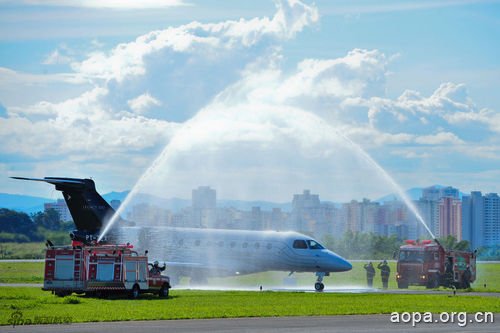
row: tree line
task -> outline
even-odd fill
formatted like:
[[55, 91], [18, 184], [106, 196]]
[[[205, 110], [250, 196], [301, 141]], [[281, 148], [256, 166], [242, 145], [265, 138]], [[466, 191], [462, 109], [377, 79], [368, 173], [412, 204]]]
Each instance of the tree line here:
[[42, 212], [33, 213], [31, 215], [21, 212], [4, 208], [0, 208], [0, 242], [15, 242], [19, 243], [26, 242], [37, 242], [49, 239], [55, 243], [67, 243], [68, 239], [68, 232], [73, 228], [73, 223], [61, 221], [59, 214], [55, 209], [48, 209]]
[[[347, 259], [374, 260], [393, 259], [395, 252], [399, 250], [400, 246], [406, 243], [402, 240], [398, 239], [396, 235], [386, 236], [379, 235], [372, 233], [363, 233], [348, 231], [341, 237], [337, 239], [330, 235], [326, 235], [323, 239], [324, 245]], [[437, 239], [443, 247], [448, 250], [469, 250], [469, 242], [465, 240], [459, 241], [452, 235], [442, 238]]]

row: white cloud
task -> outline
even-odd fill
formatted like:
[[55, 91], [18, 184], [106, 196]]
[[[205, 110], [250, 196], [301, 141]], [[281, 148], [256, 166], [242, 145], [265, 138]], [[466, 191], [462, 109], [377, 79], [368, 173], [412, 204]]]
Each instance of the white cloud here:
[[433, 135], [429, 135], [417, 137], [415, 140], [416, 143], [428, 145], [432, 145], [453, 144], [463, 144], [464, 142], [455, 135], [453, 133], [447, 132], [440, 132], [440, 133]]
[[44, 84], [54, 82], [61, 82], [73, 84], [78, 84], [87, 83], [88, 81], [84, 80], [79, 76], [75, 74], [71, 73], [45, 74], [40, 75], [15, 71], [11, 69], [3, 67], [0, 67], [0, 86], [6, 86], [10, 84]]
[[[416, 91], [406, 91], [396, 99], [385, 97], [385, 82], [392, 57], [378, 50], [355, 49], [336, 59], [303, 59], [292, 69], [284, 70], [281, 43], [318, 20], [317, 8], [294, 1], [278, 3], [275, 16], [214, 23], [193, 23], [148, 33], [129, 43], [119, 44], [109, 52], [95, 52], [72, 67], [79, 82], [92, 82], [92, 88], [77, 96], [58, 102], [43, 100], [28, 106], [8, 106], [8, 118], [0, 118], [0, 136], [3, 153], [24, 155], [41, 159], [46, 155], [78, 163], [97, 171], [102, 164], [123, 171], [121, 181], [128, 184], [141, 173], [122, 167], [132, 160], [136, 169], [144, 170], [152, 158], [170, 141], [154, 168], [154, 188], [161, 192], [168, 188], [171, 196], [201, 184], [210, 184], [229, 196], [287, 200], [282, 196], [310, 187], [333, 199], [343, 190], [341, 201], [380, 191], [384, 195], [387, 187], [377, 175], [366, 180], [366, 175], [375, 172], [341, 135], [351, 138], [379, 156], [398, 156], [413, 163], [423, 159], [441, 159], [443, 165], [454, 162], [477, 147], [476, 154], [492, 159], [497, 152], [498, 137], [492, 131], [500, 128], [500, 117], [494, 110], [478, 110], [467, 94], [465, 85], [444, 83], [427, 97]], [[4, 85], [8, 76], [19, 78], [18, 73], [4, 69]], [[481, 131], [483, 138], [469, 135], [471, 130]]]
[[74, 7], [95, 8], [122, 9], [133, 9], [156, 8], [164, 8], [187, 5], [184, 1], [180, 0], [142, 0], [138, 1], [134, 0], [24, 0], [20, 2], [28, 5], [49, 6]]
[[76, 96], [87, 90], [91, 87], [88, 81], [74, 73], [36, 74], [16, 71], [6, 68], [0, 67], [0, 102], [9, 109], [14, 108], [22, 108], [34, 103], [37, 104], [42, 100], [52, 100], [59, 101]]
[[[254, 54], [265, 54], [281, 40], [290, 38], [304, 27], [317, 19], [317, 10], [294, 0], [289, 3], [278, 3], [277, 13], [272, 19], [262, 18], [207, 24], [194, 22], [183, 26], [149, 33], [139, 37], [134, 42], [121, 44], [108, 53], [96, 52], [80, 63], [71, 63], [76, 74], [42, 77], [46, 79], [93, 83], [93, 88], [80, 95], [57, 102], [42, 100], [27, 106], [7, 106], [8, 118], [0, 118], [0, 137], [3, 143], [1, 150], [3, 154], [14, 154], [39, 159], [59, 157], [93, 167], [91, 161], [105, 157], [109, 164], [125, 164], [135, 154], [142, 154], [142, 166], [176, 133], [181, 125], [176, 122], [162, 120], [165, 116], [158, 114], [158, 107], [170, 99], [177, 101], [175, 111], [186, 101], [191, 102], [205, 95], [205, 102], [237, 76]], [[37, 76], [23, 76], [16, 72], [4, 69], [5, 83], [8, 78], [24, 79], [28, 83], [38, 80], [46, 82]], [[196, 87], [201, 81], [212, 89], [208, 94]], [[200, 71], [203, 67], [212, 70], [212, 74], [204, 72], [200, 81]], [[48, 62], [55, 62], [62, 52], [57, 52]], [[220, 75], [230, 71], [230, 76]], [[147, 111], [148, 117], [143, 116]]]
[[339, 4], [335, 2], [331, 8], [324, 8], [329, 13], [347, 15], [354, 15], [376, 13], [387, 13], [396, 12], [415, 11], [440, 8], [460, 6], [464, 6], [472, 4], [490, 2], [490, 0], [443, 0], [439, 1], [433, 0], [420, 0], [418, 1], [409, 1], [389, 3], [384, 3], [382, 2], [374, 4], [370, 1], [364, 4], [359, 2], [354, 2], [352, 3], [348, 2], [345, 4]]
[[420, 153], [410, 150], [405, 149], [403, 150], [398, 150], [392, 151], [393, 156], [394, 155], [401, 156], [407, 159], [426, 159], [431, 157], [431, 154], [426, 152]]
[[68, 56], [63, 54], [57, 49], [56, 49], [46, 57], [44, 61], [42, 63], [47, 65], [62, 64], [70, 64], [73, 60], [72, 58]]
[[296, 1], [284, 2], [286, 1], [277, 2], [277, 11], [272, 19], [265, 17], [248, 20], [244, 19], [237, 21], [227, 21], [219, 23], [204, 23], [194, 22], [177, 27], [154, 31], [139, 37], [133, 42], [120, 44], [108, 54], [101, 52], [96, 52], [87, 59], [73, 66], [75, 70], [85, 77], [105, 79], [109, 80], [113, 79], [119, 82], [123, 81], [126, 77], [146, 74], [145, 58], [155, 53], [165, 50], [171, 51], [173, 56], [178, 53], [186, 53], [191, 54], [201, 52], [207, 57], [216, 56], [217, 52], [224, 52], [237, 48], [249, 48], [266, 38], [288, 39], [292, 37], [306, 26], [317, 21], [318, 17], [317, 9]]
[[153, 107], [154, 106], [159, 106], [162, 104], [158, 100], [153, 97], [148, 93], [145, 93], [133, 99], [127, 101], [127, 103], [133, 112], [139, 114], [143, 114], [147, 112], [149, 108]]
[[[170, 138], [179, 125], [164, 121], [131, 115], [116, 113], [100, 104], [100, 99], [108, 93], [106, 89], [96, 88], [74, 99], [70, 99], [60, 103], [41, 102], [29, 108], [9, 109], [12, 117], [6, 118], [0, 118], [0, 131], [3, 144], [2, 152], [37, 157], [45, 156], [78, 155], [84, 153], [89, 159], [127, 152], [140, 151], [164, 143]], [[35, 116], [47, 116], [39, 120]]]

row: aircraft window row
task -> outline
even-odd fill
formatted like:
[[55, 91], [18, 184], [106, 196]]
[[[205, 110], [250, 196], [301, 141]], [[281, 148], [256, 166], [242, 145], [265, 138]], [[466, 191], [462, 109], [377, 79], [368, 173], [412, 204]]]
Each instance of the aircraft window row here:
[[[212, 245], [216, 245], [220, 247], [224, 247], [224, 242], [222, 241], [215, 243], [208, 241], [206, 244], [207, 247], [211, 247]], [[194, 245], [196, 246], [200, 246], [201, 244], [201, 240], [195, 240]], [[237, 244], [237, 243], [233, 241], [233, 242], [229, 243], [231, 248], [235, 248]], [[249, 245], [248, 242], [244, 242], [243, 244], [242, 242], [242, 248], [248, 248]], [[269, 251], [270, 250], [272, 249], [272, 245], [271, 243], [267, 243], [266, 247]], [[260, 247], [260, 243], [256, 242], [254, 245], [255, 249], [259, 249]], [[181, 240], [177, 243], [181, 246], [183, 245], [183, 240]], [[304, 247], [307, 248], [307, 247], [308, 246]]]
[[310, 249], [314, 250], [323, 249], [325, 248], [320, 244], [317, 242], [313, 240], [294, 240], [293, 244], [293, 248], [298, 249]]

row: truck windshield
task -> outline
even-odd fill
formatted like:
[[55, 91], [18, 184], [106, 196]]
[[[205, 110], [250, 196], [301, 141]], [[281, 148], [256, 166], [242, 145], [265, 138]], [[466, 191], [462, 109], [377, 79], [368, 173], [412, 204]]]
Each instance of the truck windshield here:
[[402, 262], [416, 262], [423, 263], [424, 261], [424, 253], [421, 251], [400, 251], [399, 256], [399, 261]]

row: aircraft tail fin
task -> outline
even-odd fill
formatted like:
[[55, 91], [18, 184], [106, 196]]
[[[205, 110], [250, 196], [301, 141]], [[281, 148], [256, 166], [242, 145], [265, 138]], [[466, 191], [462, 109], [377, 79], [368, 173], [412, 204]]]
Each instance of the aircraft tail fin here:
[[90, 179], [64, 178], [58, 177], [33, 178], [17, 177], [10, 177], [15, 179], [45, 182], [54, 185], [56, 190], [61, 191], [72, 216], [74, 222], [78, 231], [83, 231], [95, 234], [100, 232], [101, 228], [105, 225], [113, 215], [115, 211], [99, 194], [96, 190], [94, 181]]

